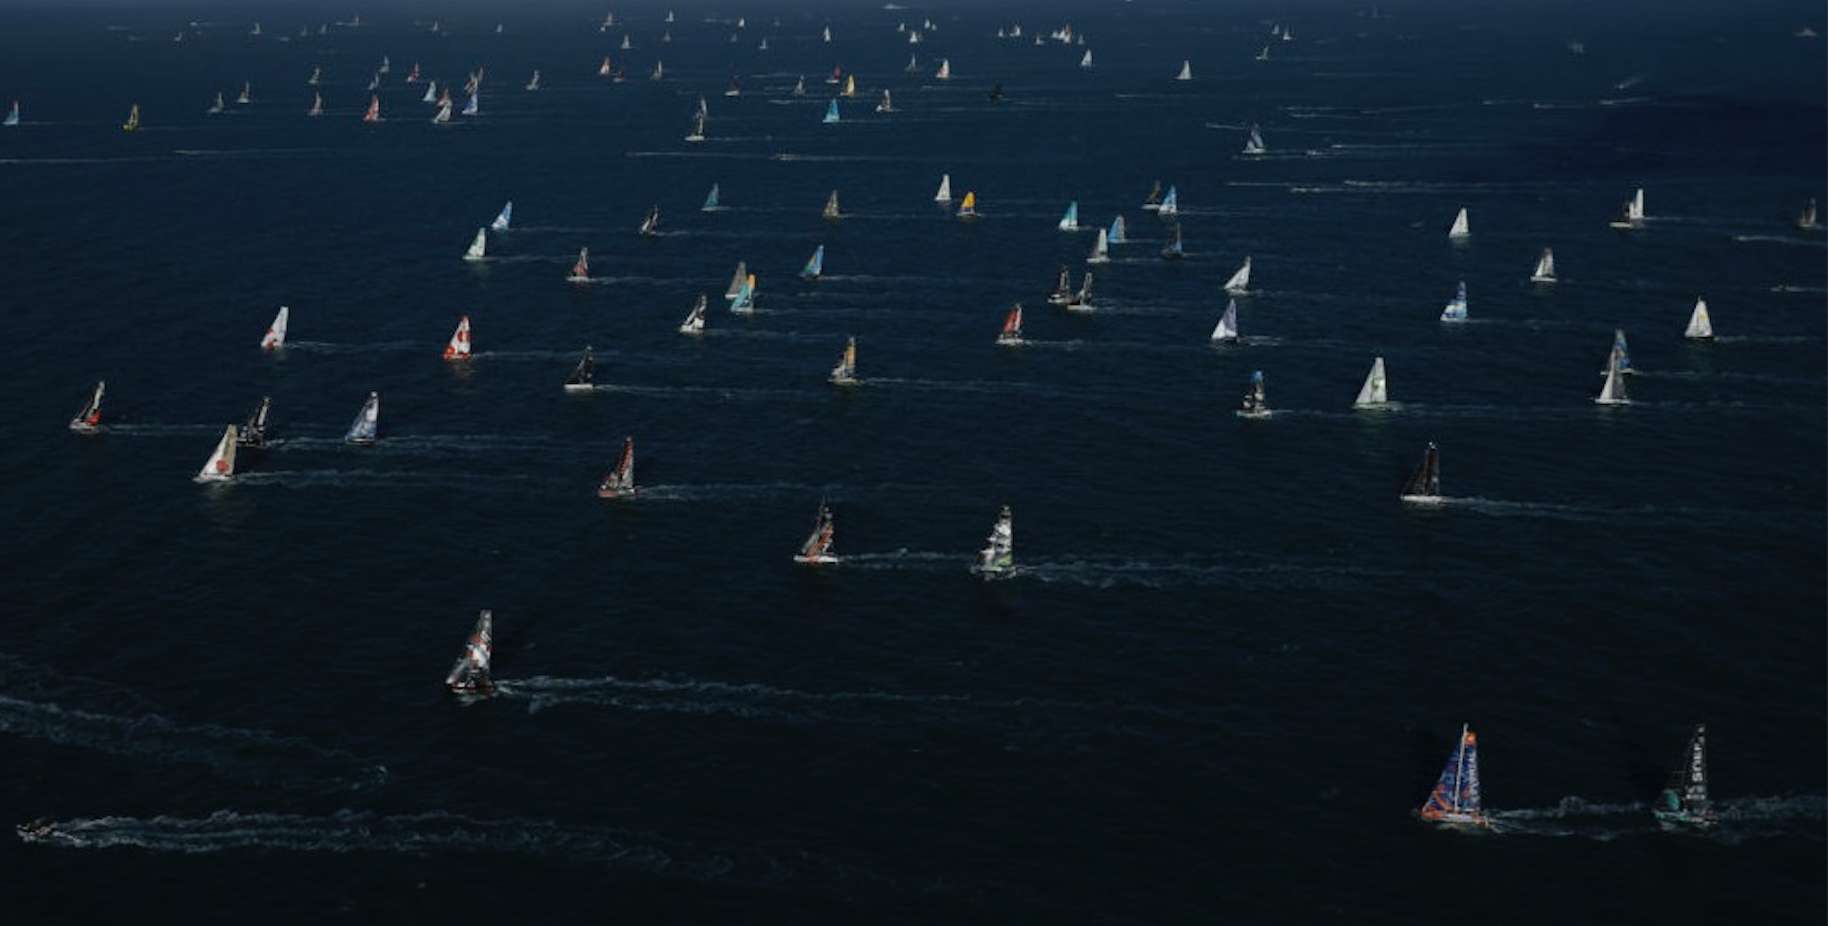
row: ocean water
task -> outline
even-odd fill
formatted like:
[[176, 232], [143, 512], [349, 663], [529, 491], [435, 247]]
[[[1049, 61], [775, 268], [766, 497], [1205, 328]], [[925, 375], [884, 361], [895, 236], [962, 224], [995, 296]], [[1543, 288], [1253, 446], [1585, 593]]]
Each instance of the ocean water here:
[[[294, 37], [353, 8], [0, 7], [0, 97], [21, 99], [24, 125], [2, 131], [0, 447], [6, 559], [0, 587], [0, 816], [60, 821], [50, 844], [0, 840], [0, 877], [19, 922], [389, 920], [451, 915], [649, 922], [1820, 922], [1824, 913], [1825, 238], [1790, 224], [1805, 199], [1825, 200], [1824, 62], [1820, 6], [1501, 6], [1133, 3], [1060, 6], [677, 8], [667, 46], [660, 4], [615, 4], [620, 26], [600, 34], [601, 6], [365, 9], [365, 25]], [[1413, 818], [1463, 722], [1480, 733], [1492, 834], [1436, 832]], [[1706, 722], [1722, 823], [1708, 836], [1658, 834], [1647, 813], [1693, 724]], [[1123, 214], [1133, 240], [1098, 269], [1098, 312], [1073, 316], [1044, 303], [1060, 264], [1080, 274], [1094, 234], [1053, 229], [1069, 199], [1089, 229]], [[190, 482], [219, 432], [271, 395], [275, 443], [228, 486]], [[439, 685], [480, 607], [495, 609], [499, 698], [460, 706]], [[442, 85], [486, 65], [480, 117], [439, 128], [403, 76], [414, 62]], [[1014, 508], [1018, 575], [986, 584], [966, 571], [1000, 504]], [[822, 497], [836, 510], [839, 567], [812, 573], [789, 562]], [[1395, 491], [1430, 440], [1441, 445], [1445, 505], [1405, 509]], [[1633, 406], [1593, 405], [1614, 327], [1631, 339]], [[1154, 180], [1178, 187], [1187, 259], [1160, 261], [1166, 226], [1139, 206]], [[1233, 268], [1254, 261], [1239, 346], [1208, 345]], [[592, 492], [626, 434], [637, 441], [640, 498], [611, 504]], [[760, 277], [759, 312], [737, 318], [716, 297], [739, 259]], [[1393, 409], [1355, 414], [1350, 403], [1374, 355], [1387, 360]], [[380, 443], [357, 450], [339, 438], [370, 389], [383, 395]], [[97, 378], [109, 381], [104, 432], [78, 437], [63, 427]], [[507, 199], [516, 220], [479, 265], [458, 256]], [[834, 63], [859, 78], [839, 126], [820, 125]], [[586, 343], [597, 350], [599, 390], [571, 396], [558, 385]], [[472, 317], [477, 357], [460, 369], [438, 357], [459, 315]], [[942, 172], [983, 214], [966, 225], [931, 202]], [[1275, 414], [1246, 422], [1231, 412], [1258, 368]], [[278, 304], [291, 306], [290, 347], [271, 355], [255, 347]], [[859, 387], [824, 383], [848, 335], [859, 340]], [[1625, 235], [1605, 223], [1640, 185], [1651, 220]], [[384, 53], [383, 125], [360, 125], [369, 74]], [[1027, 348], [991, 344], [1005, 310], [1025, 304]], [[1028, 39], [1071, 21], [1096, 57], [1081, 71], [1078, 49]], [[698, 292], [714, 296], [704, 338], [674, 332]], [[1695, 298], [1707, 298], [1718, 339], [1681, 338]], [[1472, 320], [1448, 327], [1436, 316], [1464, 279]], [[1554, 247], [1560, 283], [1526, 283], [1541, 247]], [[681, 141], [700, 93], [711, 110], [706, 143]], [[323, 67], [325, 117], [305, 119], [311, 67]], [[578, 247], [591, 248], [592, 285], [563, 282]], [[930, 16], [940, 28], [912, 47], [894, 25]], [[663, 210], [662, 237], [634, 234], [650, 204]], [[604, 53], [629, 69], [625, 84], [594, 75]], [[248, 80], [254, 102], [203, 114]], [[1457, 245], [1444, 232], [1463, 206], [1474, 234]], [[794, 278], [824, 243], [826, 279]], [[1271, 153], [1236, 156], [1254, 122]], [[818, 217], [835, 188], [847, 217]], [[714, 182], [726, 209], [697, 209]], [[117, 128], [138, 101], [144, 130]]]

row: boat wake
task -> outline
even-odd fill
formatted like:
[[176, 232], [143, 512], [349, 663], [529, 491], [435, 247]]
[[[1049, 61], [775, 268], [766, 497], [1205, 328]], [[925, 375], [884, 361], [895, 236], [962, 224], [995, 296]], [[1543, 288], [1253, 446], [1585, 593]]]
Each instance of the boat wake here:
[[355, 448], [341, 438], [315, 437], [296, 437], [276, 439], [269, 442], [268, 448], [276, 451], [339, 452], [352, 451], [376, 455], [430, 455], [445, 456], [455, 453], [486, 454], [500, 452], [545, 452], [560, 446], [549, 437], [540, 435], [479, 435], [418, 435], [384, 436], [371, 445]]
[[363, 470], [317, 470], [259, 471], [236, 474], [233, 485], [270, 486], [291, 490], [327, 488], [399, 488], [404, 487], [449, 488], [475, 491], [526, 492], [529, 486], [543, 486], [559, 489], [575, 486], [571, 483], [551, 478], [541, 478], [517, 474], [432, 473], [405, 471]]
[[740, 387], [674, 386], [651, 386], [608, 384], [598, 383], [594, 387], [595, 392], [641, 397], [664, 398], [675, 398], [688, 397], [706, 399], [757, 401], [804, 398], [812, 394], [805, 391]]
[[634, 500], [638, 502], [688, 502], [719, 501], [787, 496], [803, 496], [821, 491], [823, 487], [797, 483], [775, 482], [773, 483], [725, 484], [708, 483], [704, 484], [644, 485], [638, 487]]
[[1821, 796], [1800, 796], [1732, 799], [1713, 802], [1716, 823], [1707, 829], [1665, 829], [1653, 816], [1649, 805], [1637, 802], [1617, 804], [1592, 802], [1570, 795], [1553, 807], [1487, 811], [1494, 833], [1550, 837], [1573, 837], [1607, 841], [1623, 837], [1646, 836], [1669, 833], [1730, 844], [1756, 839], [1793, 835], [1818, 837], [1828, 802]]
[[903, 549], [897, 551], [881, 553], [858, 553], [841, 556], [838, 565], [848, 570], [880, 570], [913, 571], [940, 573], [956, 573], [966, 569], [973, 560], [971, 556], [961, 553], [911, 551]]
[[338, 354], [395, 351], [416, 351], [428, 349], [426, 342], [414, 341], [398, 341], [367, 344], [341, 344], [337, 343], [288, 340], [283, 348], [285, 352], [296, 352]]
[[1026, 559], [1019, 563], [1013, 577], [1103, 589], [1132, 586], [1160, 589], [1196, 586], [1228, 586], [1256, 589], [1334, 589], [1353, 586], [1369, 580], [1399, 577], [1402, 572], [1369, 569], [1329, 563], [1231, 563], [1198, 560], [1158, 561], [1113, 558], [1107, 559], [1040, 560]]
[[1819, 248], [1828, 247], [1828, 239], [1772, 235], [1741, 235], [1732, 235], [1732, 241], [1743, 243], [1770, 243], [1805, 246]]

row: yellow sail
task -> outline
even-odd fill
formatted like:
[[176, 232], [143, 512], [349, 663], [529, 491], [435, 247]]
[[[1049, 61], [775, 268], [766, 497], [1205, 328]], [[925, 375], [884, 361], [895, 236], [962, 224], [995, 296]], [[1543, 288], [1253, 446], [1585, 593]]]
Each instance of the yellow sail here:
[[856, 364], [856, 347], [854, 338], [848, 341], [843, 356], [843, 367], [847, 372], [854, 371]]
[[756, 291], [757, 283], [756, 275], [752, 274], [748, 274], [746, 284], [752, 295]]
[[975, 208], [975, 192], [967, 192], [960, 209], [968, 211]]
[[843, 93], [847, 97], [854, 97], [856, 94], [856, 84], [854, 75], [847, 75], [846, 82]]

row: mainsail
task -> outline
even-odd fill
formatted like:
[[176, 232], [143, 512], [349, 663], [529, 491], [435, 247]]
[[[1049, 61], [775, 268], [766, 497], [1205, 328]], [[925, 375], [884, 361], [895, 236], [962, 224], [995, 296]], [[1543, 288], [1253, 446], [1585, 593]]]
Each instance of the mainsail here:
[[486, 241], [487, 237], [485, 229], [479, 228], [472, 242], [464, 254], [464, 260], [473, 262], [485, 260], [486, 252]]
[[1630, 404], [1626, 383], [1620, 364], [1621, 358], [1618, 351], [1614, 349], [1609, 352], [1605, 381], [1601, 392], [1594, 400], [1596, 404], [1607, 405], [1623, 405]]
[[814, 252], [808, 260], [800, 274], [801, 279], [809, 281], [816, 280], [820, 277], [822, 271], [824, 252], [823, 244], [817, 246]]
[[490, 674], [490, 663], [492, 656], [492, 611], [484, 609], [480, 613], [474, 629], [445, 681], [448, 688], [461, 695], [472, 696], [485, 696], [492, 693], [494, 687]]
[[1470, 236], [1470, 231], [1467, 211], [1463, 206], [1458, 212], [1448, 232], [1449, 238], [1465, 238]]
[[1459, 281], [1455, 296], [1445, 307], [1440, 317], [1440, 321], [1465, 321], [1468, 316], [1468, 304], [1466, 286], [1465, 281]]
[[1685, 331], [1685, 338], [1696, 340], [1708, 340], [1714, 337], [1710, 316], [1705, 300], [1698, 298], [1693, 309]]
[[1019, 345], [1023, 343], [1022, 332], [1022, 306], [1018, 303], [1010, 309], [996, 339], [996, 343], [1000, 345]]
[[1089, 264], [1100, 264], [1109, 262], [1109, 248], [1108, 233], [1106, 229], [1100, 228], [1098, 232], [1098, 237], [1091, 253], [1085, 261]]
[[709, 191], [700, 211], [716, 211], [719, 207], [719, 185], [715, 182]]
[[1379, 356], [1374, 358], [1374, 362], [1354, 402], [1354, 406], [1360, 408], [1377, 407], [1387, 405], [1387, 384], [1384, 359]]
[[1437, 783], [1418, 813], [1422, 819], [1432, 822], [1486, 826], [1490, 825], [1483, 811], [1479, 780], [1476, 735], [1464, 725], [1457, 749], [1450, 755]]
[[1122, 216], [1118, 215], [1113, 220], [1109, 228], [1107, 243], [1113, 245], [1127, 243], [1125, 222]]
[[380, 403], [378, 392], [371, 392], [345, 435], [345, 442], [361, 445], [373, 444], [377, 440], [379, 407]]
[[588, 247], [580, 248], [577, 259], [567, 278], [567, 282], [576, 283], [586, 283], [590, 282], [589, 273]]
[[102, 403], [105, 391], [105, 381], [100, 381], [95, 387], [89, 399], [69, 423], [70, 430], [80, 432], [94, 432], [100, 424]]
[[605, 476], [597, 489], [598, 497], [611, 498], [629, 497], [635, 493], [634, 476], [634, 450], [632, 437], [627, 437], [613, 470]]
[[1078, 209], [1076, 201], [1071, 201], [1057, 226], [1060, 231], [1077, 231], [1079, 227], [1078, 222]]
[[1653, 812], [1658, 820], [1667, 824], [1684, 824], [1703, 827], [1713, 824], [1715, 816], [1709, 794], [1706, 755], [1706, 727], [1703, 723], [1695, 728], [1684, 751], [1680, 764], [1673, 770], [1667, 786], [1659, 796], [1658, 805]]
[[979, 551], [979, 557], [973, 571], [987, 578], [1004, 576], [1013, 572], [1015, 567], [1013, 556], [1013, 519], [1010, 507], [1006, 504], [1000, 509], [997, 520], [987, 538], [985, 547]]
[[808, 565], [824, 565], [837, 562], [837, 557], [831, 554], [834, 531], [833, 517], [829, 507], [822, 499], [817, 513], [814, 528], [793, 558], [795, 562]]
[[705, 321], [708, 302], [707, 296], [701, 293], [697, 298], [685, 320], [681, 324], [678, 329], [680, 333], [688, 335], [697, 335], [702, 334], [705, 328]]
[[964, 220], [974, 219], [978, 217], [978, 213], [976, 209], [975, 191], [968, 191], [961, 203], [956, 214], [959, 219]]
[[508, 201], [504, 206], [497, 216], [489, 226], [491, 230], [499, 232], [509, 230], [511, 222], [512, 206], [512, 202]]
[[1246, 143], [1242, 151], [1243, 154], [1252, 156], [1265, 154], [1267, 149], [1258, 126], [1254, 123], [1250, 128]]
[[471, 338], [470, 321], [467, 315], [463, 315], [460, 320], [452, 336], [443, 351], [443, 359], [450, 361], [463, 361], [471, 358]]
[[273, 321], [260, 343], [261, 349], [274, 350], [284, 346], [289, 318], [289, 308], [285, 306], [280, 306]]
[[856, 342], [854, 337], [850, 337], [838, 363], [832, 370], [829, 376], [830, 383], [841, 385], [852, 385], [856, 383]]
[[829, 103], [828, 108], [822, 120], [824, 124], [834, 124], [841, 121], [837, 100], [834, 97]]
[[232, 424], [227, 426], [214, 451], [195, 477], [196, 482], [226, 481], [234, 477], [236, 452], [238, 446], [236, 427]]
[[1412, 502], [1435, 502], [1440, 500], [1440, 476], [1438, 446], [1431, 441], [1427, 446], [1423, 459], [1404, 484], [1399, 496], [1402, 500]]
[[1239, 268], [1229, 279], [1224, 286], [1225, 291], [1234, 294], [1241, 294], [1248, 291], [1251, 276], [1252, 258], [1247, 256]]
[[1237, 342], [1239, 338], [1237, 315], [1237, 302], [1233, 299], [1228, 301], [1227, 307], [1212, 333], [1211, 340], [1215, 342]]
[[741, 291], [748, 276], [748, 272], [746, 268], [746, 262], [739, 261], [728, 286], [725, 295], [726, 300], [735, 300]]
[[842, 216], [840, 210], [838, 192], [834, 189], [830, 193], [826, 202], [822, 210], [822, 217], [827, 220], [839, 220]]
[[1189, 81], [1193, 79], [1191, 70], [1190, 61], [1184, 60], [1181, 68], [1174, 79], [1181, 81]]
[[237, 433], [237, 444], [242, 447], [263, 448], [266, 442], [266, 432], [271, 403], [270, 397], [263, 397], [255, 410], [246, 420]]
[[580, 359], [572, 371], [566, 378], [563, 384], [565, 391], [589, 391], [593, 390], [594, 364], [594, 358], [592, 348], [587, 345]]
[[1544, 248], [1541, 253], [1530, 278], [1531, 283], [1552, 283], [1556, 282], [1555, 268], [1552, 250], [1548, 248]]
[[939, 203], [950, 203], [951, 199], [950, 182], [949, 174], [943, 174], [940, 185], [933, 201]]

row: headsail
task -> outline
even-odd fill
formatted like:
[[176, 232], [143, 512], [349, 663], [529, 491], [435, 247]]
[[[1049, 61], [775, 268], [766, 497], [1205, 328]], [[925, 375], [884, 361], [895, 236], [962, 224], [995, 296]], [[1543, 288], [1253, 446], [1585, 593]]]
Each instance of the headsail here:
[[272, 323], [260, 343], [261, 349], [272, 350], [278, 349], [284, 346], [289, 318], [289, 307], [281, 305]]
[[489, 226], [491, 230], [499, 232], [509, 230], [511, 222], [512, 206], [512, 201], [508, 201]]
[[820, 277], [822, 271], [824, 252], [824, 245], [817, 246], [814, 252], [805, 265], [800, 275], [801, 279], [809, 281], [816, 280]]
[[1691, 735], [1680, 763], [1672, 772], [1667, 787], [1661, 792], [1654, 814], [1659, 821], [1668, 824], [1684, 824], [1703, 827], [1713, 824], [1715, 816], [1709, 794], [1706, 754], [1706, 726], [1702, 724], [1697, 726]]
[[1545, 247], [1542, 251], [1530, 278], [1531, 283], [1552, 283], [1556, 282], [1554, 259], [1551, 249]]
[[1621, 358], [1618, 351], [1615, 349], [1609, 352], [1605, 381], [1601, 393], [1593, 400], [1597, 405], [1630, 405], [1626, 383], [1620, 364]]
[[492, 611], [484, 609], [480, 613], [475, 627], [445, 681], [448, 688], [459, 695], [470, 696], [485, 696], [492, 693], [494, 687], [490, 673], [490, 664], [492, 656]]
[[1076, 201], [1071, 201], [1057, 226], [1060, 231], [1077, 231], [1079, 227], [1078, 222], [1078, 209]]
[[1445, 307], [1440, 317], [1440, 321], [1465, 321], [1468, 317], [1468, 303], [1466, 285], [1464, 281], [1459, 281], [1455, 296]]
[[1693, 309], [1685, 331], [1685, 338], [1693, 340], [1708, 340], [1713, 338], [1714, 334], [1711, 324], [1711, 319], [1705, 300], [1698, 298]]
[[1228, 301], [1228, 305], [1212, 333], [1211, 340], [1215, 342], [1237, 342], [1239, 338], [1237, 315], [1238, 309], [1236, 301], [1233, 299]]
[[1251, 276], [1252, 258], [1247, 256], [1239, 268], [1228, 280], [1224, 286], [1225, 291], [1234, 294], [1242, 294], [1248, 291]]
[[1467, 209], [1462, 207], [1458, 212], [1448, 232], [1449, 238], [1465, 238], [1470, 236], [1469, 222]]
[[213, 453], [205, 463], [194, 479], [198, 482], [209, 482], [226, 481], [234, 477], [236, 452], [238, 444], [236, 427], [232, 424], [227, 426]]
[[856, 383], [856, 341], [854, 336], [849, 338], [839, 362], [832, 370], [829, 376], [830, 383], [840, 385], [852, 385]]
[[1091, 253], [1085, 261], [1089, 264], [1100, 264], [1109, 262], [1109, 248], [1108, 233], [1107, 229], [1099, 228], [1098, 237]]
[[1441, 499], [1439, 457], [1437, 445], [1431, 442], [1427, 445], [1423, 459], [1406, 481], [1399, 496], [1404, 502], [1437, 502]]
[[1380, 407], [1387, 404], [1387, 384], [1384, 359], [1379, 356], [1374, 358], [1374, 362], [1354, 402], [1354, 406], [1358, 408]]
[[378, 417], [380, 401], [377, 392], [371, 392], [361, 408], [345, 436], [345, 442], [362, 445], [372, 444], [376, 441], [378, 432]]
[[979, 551], [978, 561], [973, 571], [986, 578], [1006, 576], [1014, 572], [1015, 566], [1013, 558], [1013, 519], [1010, 507], [1006, 504], [1000, 508], [997, 520], [987, 538], [985, 547]]
[[831, 553], [834, 533], [834, 520], [829, 506], [822, 499], [817, 513], [814, 527], [793, 558], [795, 562], [807, 565], [824, 565], [838, 562], [837, 557]]
[[105, 380], [97, 383], [89, 399], [69, 423], [70, 430], [80, 432], [94, 432], [100, 424], [102, 403], [105, 392]]
[[594, 358], [592, 348], [587, 345], [580, 359], [563, 383], [564, 391], [574, 391], [578, 392], [589, 391], [593, 390], [594, 368]]
[[443, 359], [450, 361], [463, 361], [471, 358], [471, 338], [470, 321], [467, 315], [463, 315], [460, 320], [453, 334], [443, 352]]
[[1464, 725], [1457, 749], [1450, 755], [1437, 783], [1418, 813], [1423, 820], [1440, 823], [1488, 826], [1488, 820], [1483, 812], [1478, 770], [1477, 739], [1469, 727]]
[[634, 450], [632, 437], [627, 437], [613, 470], [605, 476], [597, 489], [598, 497], [617, 498], [632, 496], [636, 491], [634, 481]]

